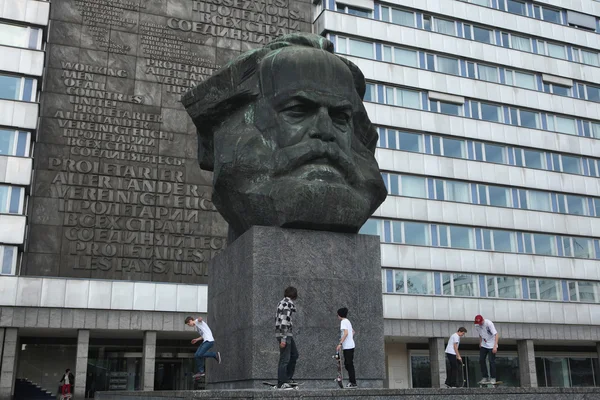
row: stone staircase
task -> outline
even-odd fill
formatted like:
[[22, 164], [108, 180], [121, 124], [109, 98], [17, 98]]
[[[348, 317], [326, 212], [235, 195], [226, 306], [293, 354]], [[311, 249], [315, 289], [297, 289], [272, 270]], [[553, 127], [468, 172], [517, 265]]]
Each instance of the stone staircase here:
[[14, 400], [56, 400], [56, 396], [52, 392], [41, 387], [35, 383], [27, 379], [16, 379], [15, 385]]

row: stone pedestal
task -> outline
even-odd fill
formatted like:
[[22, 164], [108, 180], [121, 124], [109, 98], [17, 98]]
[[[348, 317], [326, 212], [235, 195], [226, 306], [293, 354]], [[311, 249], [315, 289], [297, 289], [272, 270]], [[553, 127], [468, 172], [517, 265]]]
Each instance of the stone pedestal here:
[[374, 236], [264, 227], [254, 227], [239, 238], [211, 262], [208, 289], [208, 322], [215, 337], [215, 351], [221, 351], [223, 363], [217, 366], [213, 359], [207, 361], [207, 373], [209, 389], [264, 388], [263, 381], [276, 382], [279, 351], [275, 335], [275, 322], [276, 308], [287, 285], [298, 288], [297, 311], [293, 317], [293, 333], [300, 354], [294, 379], [303, 382], [305, 388], [334, 388], [337, 372], [333, 355], [340, 336], [339, 322], [336, 312], [339, 307], [348, 307], [350, 320], [356, 333], [355, 365], [358, 384], [362, 387], [382, 387], [384, 376], [384, 346], [382, 290], [379, 237]]

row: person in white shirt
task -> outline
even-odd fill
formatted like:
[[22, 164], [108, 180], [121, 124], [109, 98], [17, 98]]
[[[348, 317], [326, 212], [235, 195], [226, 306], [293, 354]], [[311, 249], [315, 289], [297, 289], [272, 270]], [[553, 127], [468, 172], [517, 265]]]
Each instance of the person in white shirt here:
[[341, 321], [340, 326], [340, 341], [336, 348], [336, 353], [343, 349], [344, 364], [349, 376], [349, 383], [345, 386], [348, 388], [357, 388], [354, 365], [353, 363], [355, 344], [354, 340], [355, 332], [352, 327], [351, 321], [347, 319], [348, 309], [344, 307], [339, 309], [337, 312], [338, 318]]
[[457, 332], [452, 335], [451, 336], [448, 341], [448, 344], [445, 351], [447, 357], [450, 364], [450, 369], [447, 374], [446, 380], [445, 382], [446, 386], [453, 388], [458, 387], [458, 362], [462, 363], [462, 359], [458, 350], [460, 342], [460, 338], [464, 336], [467, 332], [467, 329], [463, 327], [460, 327]]
[[[496, 383], [496, 372], [495, 357], [497, 352], [499, 336], [492, 321], [484, 319], [480, 314], [475, 317], [475, 329], [479, 336], [480, 358], [480, 366], [482, 375], [482, 379], [477, 383], [481, 384]], [[489, 355], [490, 370], [488, 375], [486, 359]]]
[[185, 324], [189, 326], [195, 327], [200, 336], [192, 340], [191, 343], [194, 344], [202, 342], [195, 353], [196, 368], [197, 372], [192, 376], [195, 379], [205, 376], [205, 358], [214, 358], [221, 365], [221, 357], [220, 352], [211, 352], [207, 351], [214, 345], [214, 337], [207, 323], [200, 317], [198, 319], [194, 319], [189, 315], [185, 320]]

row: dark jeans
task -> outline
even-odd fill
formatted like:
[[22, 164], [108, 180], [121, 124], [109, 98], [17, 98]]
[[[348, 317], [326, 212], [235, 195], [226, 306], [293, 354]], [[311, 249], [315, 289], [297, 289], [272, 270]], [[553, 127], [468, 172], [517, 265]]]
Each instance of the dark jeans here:
[[[295, 371], [296, 362], [298, 358], [298, 352], [293, 337], [289, 336], [286, 339], [286, 346], [283, 348], [280, 347], [280, 354], [278, 368], [278, 387], [292, 379]], [[278, 344], [281, 343], [281, 338], [277, 338]]]
[[[480, 350], [480, 363], [481, 373], [483, 378], [496, 378], [496, 374], [495, 355], [492, 351], [492, 349], [481, 347]], [[489, 376], [488, 373], [486, 363], [486, 359], [489, 355], [489, 363], [490, 367]]]
[[343, 351], [344, 363], [345, 369], [347, 370], [349, 378], [349, 382], [353, 384], [356, 384], [355, 370], [353, 362], [354, 356], [354, 349], [344, 349]]
[[216, 358], [216, 353], [207, 351], [214, 345], [214, 341], [204, 341], [198, 348], [195, 354], [196, 367], [197, 373], [204, 373], [205, 369], [205, 358]]
[[454, 387], [458, 387], [458, 364], [456, 355], [446, 353], [446, 355], [450, 364], [450, 368], [447, 372], [447, 375], [445, 383], [447, 386]]

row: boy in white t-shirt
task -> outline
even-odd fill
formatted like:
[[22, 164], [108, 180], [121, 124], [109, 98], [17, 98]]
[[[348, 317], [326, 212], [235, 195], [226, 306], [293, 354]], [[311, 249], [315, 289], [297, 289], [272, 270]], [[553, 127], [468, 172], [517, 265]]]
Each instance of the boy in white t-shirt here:
[[355, 332], [352, 327], [351, 322], [347, 319], [348, 309], [344, 307], [339, 309], [337, 312], [338, 318], [341, 321], [340, 326], [340, 332], [341, 336], [339, 344], [335, 347], [337, 352], [343, 349], [344, 364], [349, 376], [349, 383], [345, 386], [348, 388], [357, 388], [354, 365], [353, 363], [355, 344], [354, 340]]
[[453, 388], [458, 387], [458, 364], [459, 360], [462, 364], [462, 359], [458, 350], [460, 342], [460, 338], [464, 336], [467, 332], [467, 329], [463, 327], [460, 327], [457, 332], [452, 335], [449, 339], [445, 352], [450, 364], [450, 369], [447, 373], [447, 377], [445, 382], [446, 386]]
[[194, 344], [201, 342], [201, 343], [194, 355], [197, 373], [192, 376], [195, 379], [205, 376], [205, 358], [214, 358], [220, 365], [221, 361], [221, 357], [220, 352], [207, 352], [214, 344], [214, 338], [211, 330], [206, 322], [200, 317], [198, 319], [194, 319], [189, 315], [185, 320], [186, 325], [194, 327], [200, 336], [192, 340], [191, 343]]
[[[484, 319], [480, 314], [475, 317], [475, 329], [478, 334], [480, 339], [479, 343], [480, 351], [480, 367], [482, 376], [482, 380], [477, 383], [481, 384], [496, 383], [496, 372], [495, 357], [497, 352], [499, 336], [492, 321]], [[487, 357], [489, 357], [490, 370], [488, 375], [486, 360]]]

